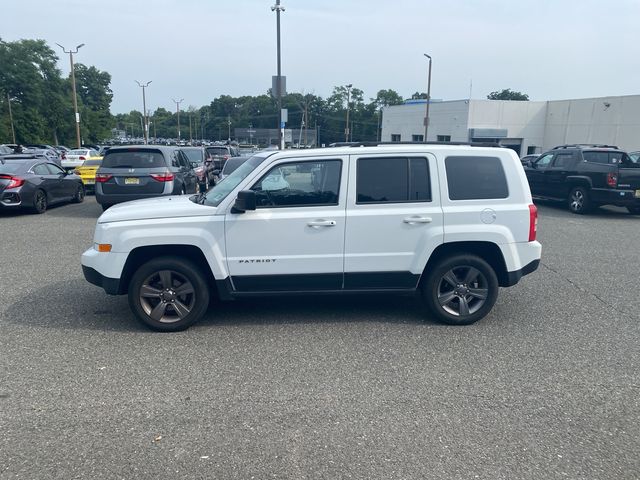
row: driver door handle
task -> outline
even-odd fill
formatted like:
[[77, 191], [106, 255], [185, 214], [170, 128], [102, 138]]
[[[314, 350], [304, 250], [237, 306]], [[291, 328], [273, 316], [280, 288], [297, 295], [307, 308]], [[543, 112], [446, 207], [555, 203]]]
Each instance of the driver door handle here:
[[409, 224], [423, 224], [430, 223], [434, 220], [430, 217], [420, 216], [410, 216], [412, 217], [407, 217], [403, 219], [403, 222]]
[[331, 227], [336, 226], [336, 221], [328, 220], [315, 220], [307, 223], [307, 225], [313, 228], [324, 227]]

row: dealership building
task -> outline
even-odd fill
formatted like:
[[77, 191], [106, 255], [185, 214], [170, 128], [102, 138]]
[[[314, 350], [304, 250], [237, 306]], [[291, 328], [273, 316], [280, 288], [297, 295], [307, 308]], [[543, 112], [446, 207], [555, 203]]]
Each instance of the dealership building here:
[[[521, 156], [533, 153], [540, 153], [561, 144], [600, 144], [615, 145], [628, 151], [640, 150], [640, 95], [552, 101], [523, 101], [481, 100], [431, 101], [429, 117], [428, 141], [463, 142], [473, 141], [494, 142], [513, 149]], [[426, 100], [410, 100], [401, 105], [385, 107], [383, 111], [381, 139], [385, 141], [424, 141], [424, 120], [426, 113]]]

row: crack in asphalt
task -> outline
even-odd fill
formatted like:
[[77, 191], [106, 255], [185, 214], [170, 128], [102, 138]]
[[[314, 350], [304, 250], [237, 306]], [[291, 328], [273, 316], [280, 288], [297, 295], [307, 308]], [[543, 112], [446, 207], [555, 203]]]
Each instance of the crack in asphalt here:
[[573, 287], [581, 291], [582, 292], [592, 296], [604, 305], [610, 308], [616, 312], [621, 314], [633, 320], [637, 317], [632, 313], [625, 310], [622, 310], [611, 303], [602, 298], [597, 294], [581, 286], [565, 275], [556, 270], [543, 262], [539, 264], [548, 270], [554, 273]]

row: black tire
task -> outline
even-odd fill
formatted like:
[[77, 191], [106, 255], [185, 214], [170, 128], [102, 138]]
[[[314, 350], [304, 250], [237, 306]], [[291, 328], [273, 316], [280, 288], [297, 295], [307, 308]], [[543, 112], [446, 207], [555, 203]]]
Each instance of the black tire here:
[[84, 201], [85, 195], [86, 193], [83, 185], [78, 185], [76, 192], [72, 200], [73, 203], [81, 203]]
[[34, 194], [34, 198], [32, 211], [37, 214], [44, 214], [48, 207], [48, 202], [46, 193], [44, 190], [38, 189]]
[[586, 214], [592, 211], [594, 207], [590, 197], [590, 192], [586, 187], [578, 186], [571, 189], [567, 200], [569, 209], [572, 213], [579, 214]]
[[[138, 319], [153, 330], [164, 332], [173, 332], [185, 330], [200, 319], [206, 313], [210, 298], [209, 287], [204, 275], [198, 267], [189, 260], [177, 257], [159, 257], [144, 264], [135, 272], [129, 285], [128, 294], [130, 307]], [[186, 293], [180, 294], [181, 288]]]
[[483, 259], [473, 254], [462, 254], [440, 260], [426, 273], [426, 277], [421, 287], [422, 297], [429, 311], [439, 322], [451, 325], [466, 325], [473, 324], [487, 315], [493, 307], [498, 295], [499, 287], [496, 274], [492, 267]]

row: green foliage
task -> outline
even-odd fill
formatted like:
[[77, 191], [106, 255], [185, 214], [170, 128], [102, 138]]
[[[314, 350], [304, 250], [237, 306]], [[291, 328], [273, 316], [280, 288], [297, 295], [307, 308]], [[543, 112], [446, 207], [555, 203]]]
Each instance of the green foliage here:
[[[58, 58], [54, 51], [42, 40], [22, 40], [14, 42], [6, 42], [0, 39], [0, 93], [3, 99], [0, 111], [0, 142], [11, 142], [11, 132], [8, 111], [7, 95], [10, 97], [17, 143], [65, 143], [71, 145], [75, 145], [75, 130], [70, 78], [63, 78], [57, 66]], [[96, 141], [107, 134], [112, 122], [109, 110], [112, 95], [109, 85], [111, 78], [109, 74], [77, 63], [76, 68], [76, 79], [82, 134], [85, 141]]]
[[428, 97], [427, 93], [423, 92], [415, 92], [411, 97], [412, 100], [423, 99], [427, 99]]
[[495, 91], [490, 93], [487, 97], [487, 99], [492, 100], [506, 100], [529, 101], [529, 95], [520, 92], [514, 91], [508, 88], [501, 91]]

